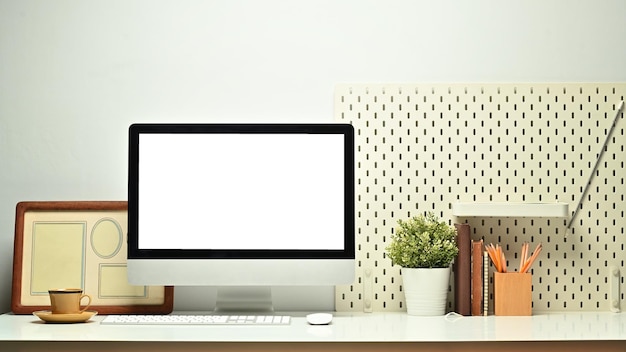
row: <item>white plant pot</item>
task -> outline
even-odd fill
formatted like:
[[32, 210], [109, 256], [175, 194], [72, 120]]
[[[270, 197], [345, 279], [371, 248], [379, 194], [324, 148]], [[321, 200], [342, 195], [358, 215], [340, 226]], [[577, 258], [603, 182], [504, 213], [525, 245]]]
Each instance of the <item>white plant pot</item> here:
[[448, 288], [450, 278], [451, 268], [402, 268], [403, 290], [405, 295], [405, 299], [408, 315], [430, 316], [444, 315], [446, 308]]

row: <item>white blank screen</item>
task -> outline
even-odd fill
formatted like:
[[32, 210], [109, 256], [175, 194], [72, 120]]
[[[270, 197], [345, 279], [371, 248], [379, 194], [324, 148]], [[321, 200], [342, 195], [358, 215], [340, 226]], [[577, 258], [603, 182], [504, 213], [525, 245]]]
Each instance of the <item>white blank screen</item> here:
[[139, 249], [299, 249], [308, 250], [329, 249], [344, 249], [344, 135], [332, 134], [210, 134], [141, 134], [139, 141]]

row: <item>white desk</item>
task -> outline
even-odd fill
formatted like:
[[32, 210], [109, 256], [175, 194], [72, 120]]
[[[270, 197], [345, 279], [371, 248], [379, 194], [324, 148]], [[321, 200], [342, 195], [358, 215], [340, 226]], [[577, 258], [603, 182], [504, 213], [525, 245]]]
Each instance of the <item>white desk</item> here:
[[480, 351], [526, 351], [539, 348], [573, 351], [626, 351], [626, 313], [599, 312], [595, 313], [575, 313], [536, 315], [529, 317], [413, 317], [403, 313], [337, 314], [330, 326], [309, 326], [302, 317], [294, 317], [290, 326], [124, 326], [99, 325], [102, 316], [97, 316], [87, 323], [77, 324], [47, 324], [30, 315], [19, 316], [8, 314], [0, 315], [0, 351], [19, 351], [44, 350], [48, 352], [65, 351], [147, 351], [156, 352], [173, 350], [178, 351], [232, 351], [236, 350], [287, 351], [341, 350], [346, 351], [402, 351], [419, 349], [455, 351], [459, 350]]

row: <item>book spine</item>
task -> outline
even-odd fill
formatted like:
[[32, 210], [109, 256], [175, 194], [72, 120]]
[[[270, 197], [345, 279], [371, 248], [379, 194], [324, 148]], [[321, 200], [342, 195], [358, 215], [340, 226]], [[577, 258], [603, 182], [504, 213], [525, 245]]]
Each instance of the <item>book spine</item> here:
[[455, 295], [455, 304], [457, 313], [466, 316], [471, 315], [471, 251], [470, 228], [469, 224], [455, 224], [457, 231], [457, 244], [459, 252], [454, 265]]
[[488, 256], [487, 251], [483, 251], [483, 262], [484, 260], [483, 269], [483, 290], [484, 288], [483, 297], [483, 315], [486, 316], [488, 315], [489, 301], [489, 260]]
[[471, 312], [473, 316], [482, 315], [483, 303], [483, 240], [479, 241], [472, 241], [472, 284], [471, 307]]

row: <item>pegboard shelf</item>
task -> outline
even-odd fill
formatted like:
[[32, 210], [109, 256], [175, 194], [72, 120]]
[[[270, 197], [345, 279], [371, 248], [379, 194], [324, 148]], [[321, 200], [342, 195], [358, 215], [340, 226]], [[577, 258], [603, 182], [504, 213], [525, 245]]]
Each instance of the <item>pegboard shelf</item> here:
[[459, 202], [452, 205], [453, 216], [480, 217], [568, 217], [568, 204], [556, 202], [552, 203], [532, 203], [510, 202]]

